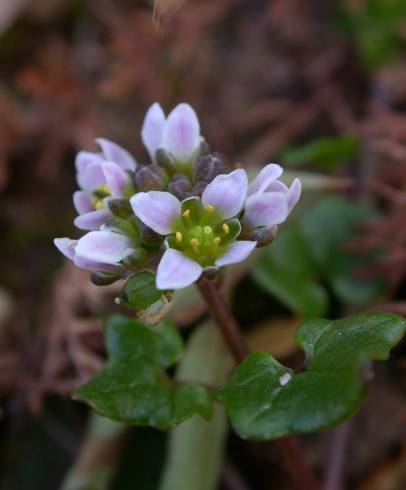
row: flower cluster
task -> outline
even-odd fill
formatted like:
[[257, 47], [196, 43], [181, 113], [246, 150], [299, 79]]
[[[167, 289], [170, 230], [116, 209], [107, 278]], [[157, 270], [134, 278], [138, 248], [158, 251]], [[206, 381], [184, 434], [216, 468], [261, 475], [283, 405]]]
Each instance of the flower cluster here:
[[99, 139], [100, 153], [79, 152], [76, 159], [77, 180], [80, 188], [73, 197], [78, 216], [74, 225], [89, 232], [78, 240], [62, 238], [54, 240], [58, 249], [78, 266], [92, 271], [92, 280], [98, 284], [106, 284], [157, 263], [156, 283], [159, 290], [170, 290], [186, 287], [198, 279], [202, 273], [216, 270], [221, 267], [242, 261], [257, 247], [266, 245], [273, 239], [278, 225], [285, 221], [300, 196], [301, 184], [297, 178], [289, 188], [278, 179], [284, 171], [278, 164], [267, 164], [250, 185], [244, 169], [231, 170], [219, 153], [211, 153], [200, 132], [199, 121], [193, 109], [187, 104], [180, 104], [166, 117], [160, 105], [156, 103], [148, 109], [140, 136], [151, 158], [151, 163], [141, 166], [123, 147], [104, 139]]

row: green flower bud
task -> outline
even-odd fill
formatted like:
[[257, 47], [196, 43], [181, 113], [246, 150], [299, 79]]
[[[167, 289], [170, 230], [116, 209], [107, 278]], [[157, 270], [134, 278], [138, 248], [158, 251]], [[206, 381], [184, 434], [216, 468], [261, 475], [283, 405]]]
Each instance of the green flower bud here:
[[167, 177], [163, 169], [156, 164], [150, 164], [152, 165], [141, 166], [136, 172], [135, 177], [135, 181], [138, 191], [142, 191], [147, 192], [151, 190], [164, 190], [166, 186], [167, 182]]

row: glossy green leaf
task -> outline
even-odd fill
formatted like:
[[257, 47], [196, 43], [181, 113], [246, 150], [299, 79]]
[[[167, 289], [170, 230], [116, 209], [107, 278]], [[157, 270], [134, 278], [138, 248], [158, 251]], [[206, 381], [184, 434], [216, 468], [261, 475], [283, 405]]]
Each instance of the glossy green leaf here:
[[325, 170], [329, 170], [344, 162], [353, 158], [357, 155], [359, 147], [359, 140], [351, 136], [342, 136], [338, 137], [325, 137], [319, 138], [299, 147], [290, 147], [286, 148], [281, 152], [280, 159], [286, 166], [297, 166], [309, 164], [315, 165]]
[[306, 321], [297, 332], [296, 340], [306, 353], [307, 365], [305, 371], [296, 374], [280, 364], [267, 353], [259, 352], [253, 354], [243, 361], [234, 372], [226, 386], [217, 394], [217, 398], [225, 405], [234, 429], [244, 437], [256, 439], [273, 439], [294, 434], [317, 431], [337, 424], [352, 415], [359, 406], [365, 395], [365, 388], [362, 378], [362, 369], [369, 360], [382, 360], [387, 358], [391, 349], [403, 336], [406, 326], [405, 320], [397, 315], [386, 313], [367, 313], [335, 321], [319, 319]]
[[154, 273], [146, 271], [142, 271], [130, 278], [125, 285], [120, 296], [120, 303], [127, 307], [142, 310], [147, 308], [161, 299], [163, 292], [157, 289], [155, 281], [156, 277]]
[[293, 224], [280, 231], [272, 245], [266, 248], [254, 267], [252, 273], [253, 277], [259, 285], [271, 294], [277, 297], [288, 306], [305, 316], [323, 316], [327, 311], [328, 299], [325, 290], [319, 283], [315, 266], [309, 250], [309, 246], [299, 228]]
[[195, 384], [174, 385], [162, 369], [173, 365], [179, 358], [183, 350], [182, 340], [178, 332], [166, 321], [155, 327], [148, 327], [136, 320], [131, 320], [115, 314], [108, 322], [106, 328], [106, 340], [108, 355], [107, 365], [87, 383], [76, 390], [75, 397], [86, 402], [102, 415], [111, 419], [128, 424], [145, 425], [167, 430], [195, 414], [199, 414], [207, 419], [211, 417], [212, 405], [208, 393], [202, 386]]

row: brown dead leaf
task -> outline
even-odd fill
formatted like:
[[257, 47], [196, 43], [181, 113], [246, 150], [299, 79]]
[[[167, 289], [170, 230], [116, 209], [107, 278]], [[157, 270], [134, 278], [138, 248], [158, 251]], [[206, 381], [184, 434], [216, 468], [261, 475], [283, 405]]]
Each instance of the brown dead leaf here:
[[297, 346], [294, 341], [294, 335], [301, 321], [300, 319], [293, 317], [282, 317], [273, 318], [264, 323], [262, 323], [252, 329], [247, 335], [247, 339], [250, 350], [255, 351], [261, 350], [269, 353], [278, 359], [282, 359], [288, 357], [297, 350]]
[[157, 29], [161, 30], [169, 21], [180, 7], [187, 1], [185, 0], [154, 0], [153, 21]]

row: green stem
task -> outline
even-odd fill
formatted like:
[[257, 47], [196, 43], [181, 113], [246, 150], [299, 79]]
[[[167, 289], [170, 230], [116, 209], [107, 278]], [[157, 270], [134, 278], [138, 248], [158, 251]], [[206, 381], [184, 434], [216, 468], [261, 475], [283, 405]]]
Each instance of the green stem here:
[[[221, 331], [229, 349], [237, 363], [242, 362], [250, 353], [244, 338], [233, 315], [217, 287], [215, 282], [203, 277], [197, 283], [202, 295], [205, 299], [213, 317]], [[305, 462], [303, 458], [296, 440], [293, 438], [285, 438], [274, 441], [289, 471], [296, 483], [297, 487], [303, 490], [317, 490], [318, 484], [312, 472]]]

